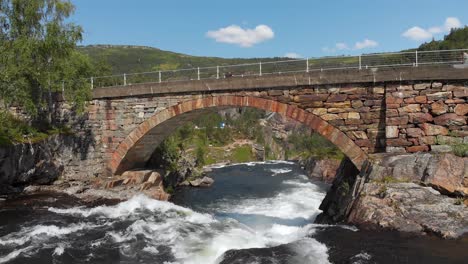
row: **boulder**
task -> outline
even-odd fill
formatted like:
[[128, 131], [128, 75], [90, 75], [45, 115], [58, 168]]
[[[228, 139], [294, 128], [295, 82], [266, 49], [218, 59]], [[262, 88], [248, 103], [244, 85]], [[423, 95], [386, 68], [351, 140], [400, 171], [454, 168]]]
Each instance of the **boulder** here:
[[424, 179], [424, 183], [440, 191], [445, 194], [454, 195], [459, 195], [468, 197], [468, 185], [466, 185], [466, 179], [468, 176], [467, 172], [468, 160], [451, 154], [445, 154], [445, 155], [433, 158], [431, 163], [428, 164]]
[[205, 177], [196, 179], [191, 181], [190, 180], [190, 185], [194, 187], [207, 187], [211, 186], [214, 182], [215, 181], [211, 178], [206, 176]]

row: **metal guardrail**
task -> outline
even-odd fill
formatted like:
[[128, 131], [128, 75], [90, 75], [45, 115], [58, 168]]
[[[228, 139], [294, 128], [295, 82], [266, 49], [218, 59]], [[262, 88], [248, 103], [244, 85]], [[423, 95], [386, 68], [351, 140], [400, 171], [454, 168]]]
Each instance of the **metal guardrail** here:
[[416, 67], [430, 65], [457, 64], [464, 64], [468, 65], [468, 49], [459, 49], [455, 50], [422, 51], [408, 52], [369, 54], [364, 55], [298, 59], [269, 62], [264, 62], [233, 65], [227, 65], [208, 67], [162, 71], [136, 73], [94, 77], [89, 78], [90, 82], [91, 88], [101, 87], [120, 86], [142, 83], [158, 83], [197, 80], [217, 79], [271, 75], [275, 74], [296, 73], [353, 69], [359, 70], [372, 68], [395, 67]]

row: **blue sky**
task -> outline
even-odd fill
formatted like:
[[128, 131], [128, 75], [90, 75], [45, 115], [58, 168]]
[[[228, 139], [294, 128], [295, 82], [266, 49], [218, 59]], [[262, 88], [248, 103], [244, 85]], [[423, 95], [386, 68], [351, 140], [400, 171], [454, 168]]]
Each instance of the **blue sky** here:
[[82, 44], [121, 44], [149, 46], [171, 51], [201, 56], [236, 57], [253, 57], [292, 56], [312, 57], [393, 51], [416, 47], [423, 42], [434, 38], [439, 40], [450, 27], [459, 27], [468, 24], [468, 0], [320, 0], [230, 0], [163, 0], [72, 0], [77, 9], [71, 20], [84, 28], [84, 39]]

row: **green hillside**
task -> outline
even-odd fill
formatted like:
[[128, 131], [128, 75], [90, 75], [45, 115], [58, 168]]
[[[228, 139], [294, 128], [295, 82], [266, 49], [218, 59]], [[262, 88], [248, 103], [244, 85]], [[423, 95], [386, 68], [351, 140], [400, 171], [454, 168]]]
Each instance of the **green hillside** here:
[[422, 44], [418, 49], [422, 51], [435, 50], [439, 50], [462, 49], [468, 49], [468, 27], [458, 29], [453, 29], [449, 34], [445, 36], [443, 40], [437, 41], [433, 40], [430, 42]]
[[283, 59], [285, 58], [270, 58], [232, 59], [228, 59], [213, 57], [200, 57], [187, 55], [168, 51], [164, 51], [156, 48], [137, 46], [100, 45], [78, 47], [80, 51], [90, 56], [93, 61], [99, 64], [108, 64], [110, 71], [114, 74], [154, 71], [164, 71], [178, 69], [183, 69], [201, 67], [207, 67], [219, 65], [228, 65], [257, 62], [262, 61], [264, 62]]

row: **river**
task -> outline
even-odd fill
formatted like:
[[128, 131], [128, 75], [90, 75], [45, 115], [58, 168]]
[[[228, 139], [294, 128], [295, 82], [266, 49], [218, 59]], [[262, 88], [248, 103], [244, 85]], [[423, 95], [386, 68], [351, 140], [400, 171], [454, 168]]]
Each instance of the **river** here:
[[344, 225], [327, 226], [313, 224], [313, 220], [321, 212], [318, 208], [329, 186], [319, 182], [311, 182], [297, 164], [288, 162], [265, 162], [240, 164], [212, 169], [210, 176], [216, 180], [211, 188], [182, 188], [176, 192], [171, 202], [156, 201], [143, 196], [138, 196], [119, 204], [88, 207], [67, 204], [50, 206], [7, 207], [0, 210], [0, 263], [178, 263], [183, 264], [237, 263], [241, 264], [310, 263], [466, 263], [468, 244], [464, 241], [449, 241], [431, 237], [422, 237], [386, 231], [367, 231]]

